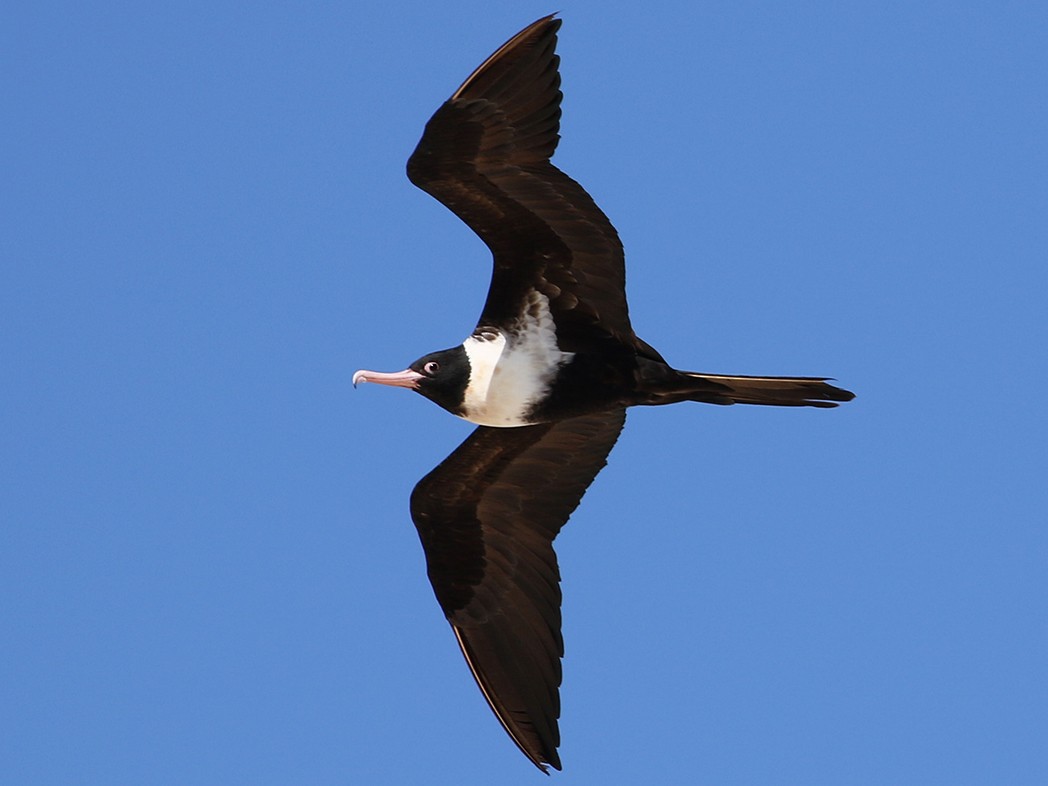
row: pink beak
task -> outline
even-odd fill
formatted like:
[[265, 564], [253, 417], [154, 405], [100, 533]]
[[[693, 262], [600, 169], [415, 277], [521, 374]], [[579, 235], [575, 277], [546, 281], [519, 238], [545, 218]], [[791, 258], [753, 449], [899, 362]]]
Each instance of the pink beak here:
[[424, 377], [421, 373], [408, 369], [399, 372], [391, 373], [385, 373], [366, 370], [359, 370], [354, 373], [352, 380], [354, 387], [361, 383], [368, 382], [412, 389], [416, 389], [418, 381]]

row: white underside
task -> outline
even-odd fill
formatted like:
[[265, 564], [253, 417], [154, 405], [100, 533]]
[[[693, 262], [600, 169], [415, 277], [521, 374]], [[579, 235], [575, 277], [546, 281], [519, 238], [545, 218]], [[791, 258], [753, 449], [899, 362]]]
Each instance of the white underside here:
[[479, 425], [498, 427], [514, 427], [530, 424], [528, 416], [535, 405], [548, 393], [558, 367], [572, 359], [573, 353], [561, 352], [557, 345], [555, 324], [549, 311], [548, 298], [537, 292], [532, 292], [523, 317], [504, 332], [485, 332], [482, 337], [471, 336], [462, 342], [471, 366], [470, 379], [465, 392], [462, 418]]

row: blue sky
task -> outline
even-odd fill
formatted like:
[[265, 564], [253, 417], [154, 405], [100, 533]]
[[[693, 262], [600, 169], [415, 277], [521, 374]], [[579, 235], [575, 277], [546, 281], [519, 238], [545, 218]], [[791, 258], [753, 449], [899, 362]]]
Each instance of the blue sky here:
[[559, 9], [565, 117], [556, 162], [589, 189], [626, 242], [631, 313], [638, 332], [678, 366], [706, 372], [832, 375], [859, 398], [834, 412], [689, 405], [632, 412], [621, 441], [560, 540], [566, 641], [562, 784], [1036, 784], [1048, 782], [1048, 573], [1045, 304], [1048, 293], [1048, 11], [1036, 3], [558, 3], [215, 3], [22, 3], [0, 23], [2, 222], [0, 229], [0, 781], [31, 784], [544, 783], [503, 733], [476, 690], [432, 595], [406, 501], [413, 484], [467, 436], [471, 427], [404, 391], [350, 387], [356, 367], [397, 370], [422, 353], [458, 343], [473, 327], [488, 283], [488, 251], [451, 213], [407, 182], [403, 166], [430, 114], [483, 58], [534, 17]]

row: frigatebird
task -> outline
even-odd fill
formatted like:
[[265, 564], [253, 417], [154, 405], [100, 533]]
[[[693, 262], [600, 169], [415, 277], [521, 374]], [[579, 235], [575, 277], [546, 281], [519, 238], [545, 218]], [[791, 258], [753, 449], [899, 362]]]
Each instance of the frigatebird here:
[[408, 179], [449, 208], [482, 238], [493, 254], [493, 277], [477, 327], [461, 345], [422, 356], [401, 373], [355, 372], [352, 383], [371, 382], [410, 388], [479, 428], [414, 488], [409, 506], [425, 552], [429, 579], [480, 690], [511, 739], [538, 768], [562, 768], [558, 753], [562, 643], [560, 575], [552, 542], [604, 464], [622, 429], [627, 407], [690, 401], [720, 404], [832, 407], [855, 396], [822, 378], [737, 376], [679, 371], [634, 333], [627, 311], [623, 248], [615, 229], [583, 188], [549, 161], [558, 143], [561, 97], [555, 37], [561, 22], [551, 15], [530, 24], [486, 59], [433, 115], [407, 165]]

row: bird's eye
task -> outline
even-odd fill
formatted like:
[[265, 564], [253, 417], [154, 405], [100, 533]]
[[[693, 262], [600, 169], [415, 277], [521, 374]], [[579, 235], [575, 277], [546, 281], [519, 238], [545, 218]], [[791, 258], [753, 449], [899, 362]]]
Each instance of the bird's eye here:
[[424, 365], [423, 369], [424, 373], [430, 376], [434, 376], [440, 369], [440, 364], [434, 361], [429, 361]]

